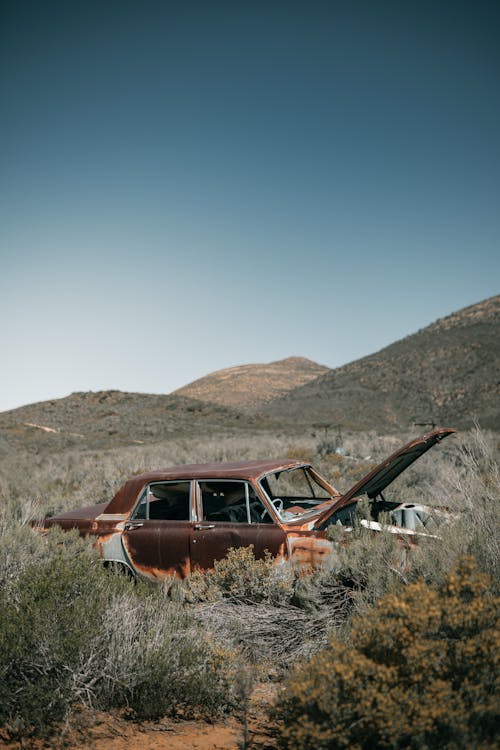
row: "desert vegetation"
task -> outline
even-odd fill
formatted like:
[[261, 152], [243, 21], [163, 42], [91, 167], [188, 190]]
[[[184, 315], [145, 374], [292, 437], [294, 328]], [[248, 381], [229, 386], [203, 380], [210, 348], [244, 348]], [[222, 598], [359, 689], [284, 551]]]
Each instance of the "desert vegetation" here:
[[[190, 614], [188, 610], [170, 599], [164, 589], [138, 585], [134, 587], [124, 577], [107, 572], [93, 554], [88, 542], [57, 530], [38, 540], [28, 553], [22, 543], [33, 534], [27, 529], [25, 534], [16, 534], [18, 561], [5, 557], [0, 602], [0, 723], [6, 723], [12, 735], [47, 734], [55, 724], [68, 716], [76, 703], [103, 709], [126, 706], [137, 719], [158, 718], [168, 712], [201, 708], [211, 716], [231, 705], [231, 671], [234, 667], [235, 653], [219, 645]], [[4, 537], [2, 548], [14, 540]]]
[[30, 521], [49, 513], [109, 499], [127, 477], [153, 467], [201, 461], [288, 456], [309, 459], [340, 489], [348, 488], [373, 465], [409, 438], [319, 429], [296, 437], [279, 433], [174, 438], [151, 445], [138, 445], [101, 451], [7, 452], [1, 457], [0, 502], [0, 723], [5, 737], [57, 737], [84, 708], [125, 711], [132, 720], [156, 719], [165, 715], [242, 715], [253, 685], [271, 674], [281, 687], [272, 721], [277, 740], [284, 748], [358, 748], [491, 747], [494, 739], [496, 713], [494, 667], [487, 668], [498, 642], [495, 615], [498, 593], [499, 495], [498, 436], [476, 430], [451, 439], [422, 458], [387, 491], [394, 497], [444, 505], [457, 516], [410, 551], [389, 534], [373, 534], [356, 521], [347, 544], [331, 529], [336, 552], [323, 568], [300, 578], [286, 565], [275, 565], [271, 558], [255, 560], [251, 549], [234, 550], [209, 573], [151, 588], [105, 570], [86, 540], [54, 530], [44, 536], [32, 532]]
[[476, 748], [493, 746], [498, 719], [498, 676], [500, 635], [497, 628], [499, 597], [494, 595], [492, 580], [479, 570], [472, 558], [464, 558], [445, 575], [441, 585], [428, 585], [422, 580], [409, 584], [402, 592], [387, 594], [379, 600], [367, 616], [353, 616], [348, 639], [332, 638], [326, 647], [307, 662], [298, 664], [287, 678], [277, 711], [282, 723], [281, 746], [293, 750], [340, 748]]

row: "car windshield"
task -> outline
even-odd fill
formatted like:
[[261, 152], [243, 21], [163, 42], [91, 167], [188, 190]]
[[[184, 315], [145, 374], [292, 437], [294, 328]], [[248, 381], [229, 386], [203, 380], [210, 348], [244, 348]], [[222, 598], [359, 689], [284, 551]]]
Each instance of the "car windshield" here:
[[260, 482], [261, 486], [273, 504], [282, 520], [290, 520], [299, 516], [325, 502], [332, 499], [332, 495], [319, 481], [308, 466], [301, 467], [273, 472], [262, 478]]

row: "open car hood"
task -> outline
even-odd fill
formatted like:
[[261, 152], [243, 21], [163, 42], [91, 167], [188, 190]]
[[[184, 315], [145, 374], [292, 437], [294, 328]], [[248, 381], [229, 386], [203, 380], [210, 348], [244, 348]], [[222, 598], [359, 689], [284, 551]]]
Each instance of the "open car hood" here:
[[313, 525], [318, 528], [334, 513], [351, 502], [356, 498], [365, 494], [370, 498], [374, 498], [379, 494], [415, 461], [436, 444], [451, 434], [455, 433], [456, 429], [448, 428], [438, 428], [415, 439], [399, 449], [373, 469], [345, 493], [338, 498], [335, 502], [322, 512]]

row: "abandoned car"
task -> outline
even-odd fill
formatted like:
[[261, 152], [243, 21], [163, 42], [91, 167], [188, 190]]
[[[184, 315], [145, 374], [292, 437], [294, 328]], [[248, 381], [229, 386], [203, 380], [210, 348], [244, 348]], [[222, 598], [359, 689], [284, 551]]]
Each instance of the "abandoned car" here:
[[56, 524], [66, 530], [77, 528], [82, 535], [96, 535], [95, 544], [103, 560], [123, 566], [136, 577], [157, 580], [172, 575], [184, 577], [194, 570], [208, 570], [232, 548], [253, 546], [255, 557], [262, 558], [267, 550], [275, 557], [290, 560], [303, 568], [316, 566], [333, 548], [325, 530], [331, 523], [351, 527], [357, 502], [366, 495], [370, 503], [371, 520], [363, 521], [370, 529], [379, 530], [383, 527], [378, 519], [382, 511], [389, 515], [389, 525], [384, 521], [384, 529], [408, 537], [424, 533], [430, 514], [427, 506], [387, 501], [382, 493], [396, 477], [430, 448], [456, 430], [442, 427], [415, 439], [394, 453], [366, 475], [346, 493], [341, 494], [308, 463], [295, 460], [255, 461], [185, 465], [153, 471], [132, 478], [123, 485], [111, 501], [67, 512], [45, 519], [43, 529]]

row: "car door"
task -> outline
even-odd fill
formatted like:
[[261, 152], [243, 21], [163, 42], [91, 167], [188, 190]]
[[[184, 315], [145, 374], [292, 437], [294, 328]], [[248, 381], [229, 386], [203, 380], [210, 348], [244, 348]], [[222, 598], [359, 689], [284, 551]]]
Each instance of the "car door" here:
[[144, 490], [129, 520], [126, 524], [122, 537], [124, 549], [132, 567], [140, 576], [155, 580], [172, 575], [183, 577], [189, 574], [191, 566], [190, 555], [190, 540], [196, 519], [193, 501], [192, 483], [188, 481], [164, 482], [151, 482]]
[[273, 556], [284, 555], [286, 551], [286, 536], [283, 530], [270, 516], [261, 500], [247, 481], [235, 480], [208, 479], [199, 481], [196, 488], [200, 521], [194, 525], [191, 541], [191, 568], [205, 570], [212, 568], [215, 561], [225, 557], [230, 548], [246, 547], [253, 545], [255, 558], [263, 558], [267, 549]]

